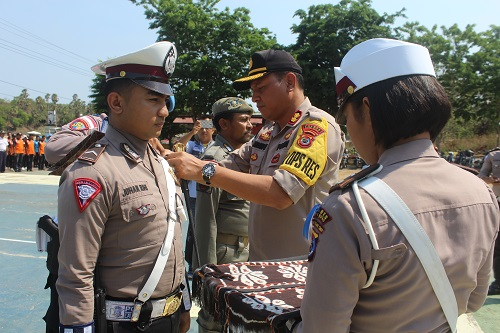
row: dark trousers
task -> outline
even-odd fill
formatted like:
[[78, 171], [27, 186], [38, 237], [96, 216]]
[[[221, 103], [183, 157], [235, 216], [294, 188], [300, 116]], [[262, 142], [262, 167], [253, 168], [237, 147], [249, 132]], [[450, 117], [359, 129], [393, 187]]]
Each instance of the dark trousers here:
[[38, 169], [40, 170], [44, 170], [45, 164], [45, 158], [44, 154], [40, 154], [42, 155], [39, 155], [38, 165]]
[[151, 333], [179, 333], [180, 317], [180, 309], [175, 313], [168, 317], [163, 317], [152, 321], [150, 326], [144, 330], [138, 330], [136, 323], [124, 322], [114, 322], [108, 321], [108, 328], [107, 333], [136, 333], [140, 332]]
[[27, 171], [32, 171], [34, 155], [33, 154], [29, 154], [28, 156], [27, 154]]
[[22, 167], [23, 160], [24, 154], [16, 154], [15, 157], [15, 171], [20, 172]]
[[0, 173], [1, 173], [5, 172], [7, 159], [7, 152], [5, 151], [0, 151]]
[[500, 231], [495, 242], [493, 258], [493, 273], [495, 281], [499, 284], [500, 284]]
[[194, 235], [194, 231], [190, 225], [194, 225], [195, 218], [196, 198], [189, 197], [189, 202], [190, 218], [193, 223], [188, 225], [188, 229], [186, 238], [185, 253], [185, 259], [188, 264], [188, 270], [191, 274], [192, 270], [193, 259], [194, 243], [194, 239], [192, 235]]

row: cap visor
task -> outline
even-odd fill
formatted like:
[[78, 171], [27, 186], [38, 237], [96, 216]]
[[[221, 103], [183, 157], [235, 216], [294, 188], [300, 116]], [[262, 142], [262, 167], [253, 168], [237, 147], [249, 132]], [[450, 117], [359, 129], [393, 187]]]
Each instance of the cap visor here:
[[259, 73], [254, 75], [239, 79], [235, 80], [232, 85], [237, 91], [246, 90], [250, 89], [250, 85], [252, 81], [261, 77], [268, 73], [266, 72], [262, 72], [264, 73]]
[[168, 84], [155, 81], [141, 80], [132, 80], [132, 81], [141, 86], [145, 88], [156, 92], [165, 95], [174, 95], [171, 86]]

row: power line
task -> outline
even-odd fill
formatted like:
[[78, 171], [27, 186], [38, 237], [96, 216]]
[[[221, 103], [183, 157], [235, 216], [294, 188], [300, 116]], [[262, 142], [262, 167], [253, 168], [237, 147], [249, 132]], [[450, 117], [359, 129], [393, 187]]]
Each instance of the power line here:
[[10, 28], [13, 27], [18, 31], [32, 37], [36, 38], [36, 40], [23, 36], [22, 36], [16, 32], [3, 28], [2, 29], [6, 30], [16, 35], [34, 42], [47, 48], [51, 48], [38, 42], [38, 40], [42, 41], [46, 43], [51, 46], [52, 46], [69, 54], [81, 61], [83, 60], [88, 64], [94, 65], [95, 60], [91, 60], [71, 51], [65, 49], [55, 44], [24, 29], [0, 17], [0, 24], [6, 25]]
[[[31, 54], [22, 49], [22, 46], [9, 42], [4, 39], [0, 38], [0, 48], [2, 48], [10, 51], [39, 61], [59, 68], [73, 72], [77, 74], [84, 75], [82, 76], [93, 77], [90, 73], [82, 69], [68, 63], [64, 62], [57, 62], [52, 60], [47, 56], [39, 53], [36, 55]], [[9, 43], [15, 46], [13, 46], [2, 43], [1, 41]], [[44, 57], [48, 59], [44, 59]]]
[[[8, 84], [25, 89], [36, 92], [41, 93], [47, 95], [45, 94], [53, 95], [50, 93], [41, 91], [33, 89], [23, 86], [19, 85], [9, 82], [5, 81], [0, 79], [0, 83], [1, 82]], [[63, 97], [58, 95], [59, 98], [63, 99], [72, 100], [72, 98]], [[14, 96], [12, 97], [16, 97], [18, 96]], [[11, 94], [10, 96], [12, 96]]]

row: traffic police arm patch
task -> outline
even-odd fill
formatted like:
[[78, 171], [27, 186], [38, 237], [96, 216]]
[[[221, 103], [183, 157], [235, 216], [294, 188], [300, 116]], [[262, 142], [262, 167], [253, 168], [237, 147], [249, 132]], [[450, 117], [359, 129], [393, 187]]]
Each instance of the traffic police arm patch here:
[[328, 122], [323, 118], [320, 120], [312, 120], [308, 119], [303, 122], [286, 157], [279, 168], [287, 171], [298, 177], [308, 185], [314, 185], [322, 173], [327, 163], [327, 148]]
[[79, 206], [80, 212], [83, 212], [90, 203], [100, 192], [102, 188], [100, 184], [96, 181], [92, 179], [86, 178], [76, 178], [73, 182], [75, 194], [78, 206]]

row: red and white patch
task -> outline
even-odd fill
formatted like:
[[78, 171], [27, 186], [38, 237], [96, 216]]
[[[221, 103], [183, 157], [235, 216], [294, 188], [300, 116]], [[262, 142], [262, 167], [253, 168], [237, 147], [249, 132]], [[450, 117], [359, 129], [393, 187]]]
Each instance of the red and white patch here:
[[97, 124], [95, 120], [90, 116], [84, 116], [74, 120], [68, 125], [70, 130], [75, 131], [81, 131], [86, 130], [93, 129], [97, 128]]
[[100, 192], [102, 188], [100, 184], [96, 181], [92, 179], [86, 178], [76, 178], [73, 182], [76, 199], [81, 213]]
[[302, 148], [309, 148], [312, 144], [315, 138], [316, 137], [325, 132], [321, 127], [315, 124], [307, 123], [309, 124], [302, 125], [302, 129], [303, 131], [301, 135], [299, 137], [297, 141], [298, 146]]
[[136, 208], [136, 212], [137, 211], [139, 215], [146, 215], [150, 212], [151, 208], [151, 204], [145, 204], [138, 208]]

